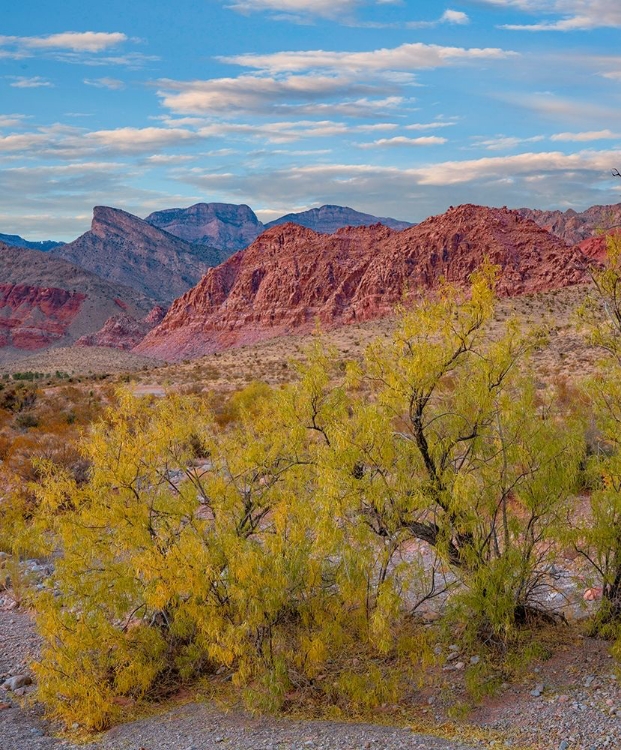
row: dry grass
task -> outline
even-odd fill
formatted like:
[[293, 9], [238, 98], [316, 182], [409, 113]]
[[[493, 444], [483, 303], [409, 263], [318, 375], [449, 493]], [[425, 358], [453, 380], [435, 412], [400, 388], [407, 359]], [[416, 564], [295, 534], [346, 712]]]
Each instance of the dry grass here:
[[[136, 375], [145, 388], [172, 388], [186, 390], [231, 390], [243, 387], [253, 381], [263, 381], [273, 385], [289, 382], [295, 375], [295, 363], [303, 361], [310, 338], [309, 333], [283, 337], [224, 351], [181, 363], [164, 365]], [[533, 362], [537, 376], [543, 384], [578, 379], [594, 371], [602, 354], [589, 346], [579, 331], [576, 312], [584, 300], [589, 287], [577, 286], [547, 293], [501, 300], [490, 332], [491, 336], [497, 335], [506, 320], [514, 316], [525, 326], [545, 325], [550, 329], [549, 344], [535, 354]], [[390, 336], [394, 328], [396, 318], [390, 317], [378, 320], [344, 326], [324, 333], [326, 341], [335, 347], [343, 359], [354, 359], [362, 357], [367, 346], [376, 339]]]

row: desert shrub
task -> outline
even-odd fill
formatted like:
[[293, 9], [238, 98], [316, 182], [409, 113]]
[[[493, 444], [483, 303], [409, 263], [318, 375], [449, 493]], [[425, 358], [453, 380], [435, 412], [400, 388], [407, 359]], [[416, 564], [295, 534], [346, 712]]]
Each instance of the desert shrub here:
[[431, 649], [410, 615], [438, 595], [450, 595], [449, 617], [457, 618], [462, 636], [505, 648], [513, 633], [545, 608], [541, 590], [548, 583], [555, 533], [569, 507], [583, 448], [579, 424], [540, 399], [530, 380], [517, 369], [541, 337], [522, 334], [512, 322], [499, 340], [489, 341], [485, 328], [494, 308], [492, 268], [474, 276], [471, 293], [465, 300], [450, 286], [440, 289], [436, 298], [405, 313], [392, 339], [371, 345], [363, 362], [341, 367], [335, 352], [315, 341], [294, 383], [276, 390], [254, 383], [220, 404], [190, 395], [141, 400], [124, 391], [84, 437], [79, 453], [90, 469], [82, 482], [58, 462], [37, 461], [35, 529], [58, 554], [55, 574], [37, 601], [37, 622], [45, 644], [37, 669], [41, 699], [62, 720], [100, 730], [116, 718], [120, 698], [159, 697], [185, 681], [225, 669], [255, 706], [282, 707], [292, 686], [303, 686], [337, 706], [366, 709], [398, 698], [403, 680]]
[[[569, 537], [575, 548], [590, 565], [598, 578], [602, 589], [602, 602], [592, 624], [593, 632], [609, 636], [621, 634], [621, 376], [621, 236], [616, 233], [607, 237], [607, 256], [603, 265], [591, 269], [595, 293], [589, 296], [579, 312], [585, 325], [588, 340], [606, 355], [600, 365], [598, 374], [584, 383], [583, 390], [591, 417], [588, 433], [590, 456], [586, 472], [590, 493], [590, 514], [572, 525]], [[621, 655], [621, 639], [615, 649]]]

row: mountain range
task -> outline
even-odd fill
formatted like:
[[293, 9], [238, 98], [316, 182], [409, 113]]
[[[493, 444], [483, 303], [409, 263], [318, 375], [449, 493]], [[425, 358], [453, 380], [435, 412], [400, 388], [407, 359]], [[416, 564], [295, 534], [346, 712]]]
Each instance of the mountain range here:
[[29, 241], [18, 235], [10, 234], [4, 234], [0, 233], [0, 242], [6, 245], [14, 247], [20, 247], [30, 249], [46, 252], [65, 243], [50, 240], [38, 241]]
[[589, 262], [602, 260], [606, 240], [597, 231], [614, 228], [621, 219], [621, 205], [591, 207], [584, 212], [497, 209], [470, 205], [457, 207], [416, 225], [362, 213], [346, 207], [327, 206], [284, 217], [263, 225], [249, 206], [201, 202], [191, 207], [153, 212], [145, 220], [114, 207], [95, 207], [91, 229], [73, 242], [56, 245], [46, 252], [0, 244], [0, 360], [26, 350], [71, 344], [129, 349], [164, 359], [186, 358], [291, 332], [310, 330], [318, 319], [325, 328], [386, 315], [408, 294], [418, 294], [433, 288], [441, 277], [462, 285], [485, 257], [500, 265], [499, 294], [506, 295], [528, 294], [586, 281]]
[[227, 251], [188, 242], [153, 226], [145, 221], [122, 210], [106, 207], [95, 207], [91, 229], [74, 241], [51, 250], [50, 254], [81, 266], [108, 281], [129, 286], [159, 303], [167, 304], [196, 284], [209, 267], [217, 265], [229, 255]]

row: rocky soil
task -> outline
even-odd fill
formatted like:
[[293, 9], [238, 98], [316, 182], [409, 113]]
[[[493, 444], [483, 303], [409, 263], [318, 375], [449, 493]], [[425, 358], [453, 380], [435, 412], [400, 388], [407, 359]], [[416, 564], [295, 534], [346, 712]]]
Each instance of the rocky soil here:
[[0, 374], [31, 371], [35, 372], [54, 373], [58, 370], [72, 375], [76, 374], [85, 375], [94, 374], [117, 373], [151, 369], [163, 364], [158, 360], [118, 349], [113, 349], [105, 347], [60, 347], [18, 358], [14, 356], [4, 359], [0, 349]]

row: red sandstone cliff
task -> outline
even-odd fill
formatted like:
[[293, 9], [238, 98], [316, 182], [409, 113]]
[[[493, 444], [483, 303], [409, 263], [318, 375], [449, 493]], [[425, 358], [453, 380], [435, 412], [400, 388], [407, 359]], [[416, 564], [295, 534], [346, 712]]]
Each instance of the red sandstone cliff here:
[[295, 331], [312, 329], [317, 318], [325, 328], [386, 315], [406, 295], [435, 287], [441, 277], [458, 284], [467, 284], [469, 276], [486, 258], [501, 267], [498, 289], [500, 295], [515, 295], [557, 288], [587, 280], [585, 256], [514, 211], [465, 205], [398, 233], [382, 225], [343, 229], [332, 235], [320, 235], [311, 230], [289, 224], [271, 228], [246, 249], [216, 268], [210, 269], [197, 286], [175, 301], [163, 321], [136, 348], [137, 352], [170, 360], [187, 358]]

